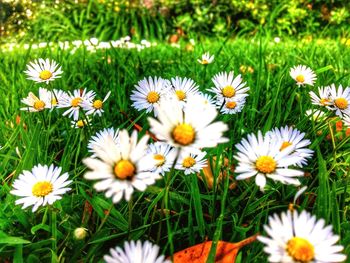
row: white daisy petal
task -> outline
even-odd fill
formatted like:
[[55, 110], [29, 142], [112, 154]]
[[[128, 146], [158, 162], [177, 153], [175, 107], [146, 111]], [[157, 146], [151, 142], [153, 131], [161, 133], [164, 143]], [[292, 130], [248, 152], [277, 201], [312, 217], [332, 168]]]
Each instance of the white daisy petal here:
[[292, 68], [291, 68], [290, 72], [290, 76], [296, 81], [296, 83], [298, 86], [305, 85], [305, 84], [313, 86], [314, 83], [316, 79], [316, 75], [312, 70], [311, 68], [301, 65], [299, 65]]
[[38, 83], [44, 83], [48, 84], [49, 82], [61, 77], [62, 76], [60, 76], [63, 72], [57, 63], [53, 60], [51, 61], [47, 58], [45, 62], [42, 58], [37, 59], [39, 60], [34, 60], [34, 62], [29, 62], [29, 64], [27, 64], [27, 70], [23, 72], [25, 72], [28, 78], [26, 78], [32, 80]]
[[335, 114], [342, 118], [345, 115], [350, 115], [350, 87], [346, 87], [345, 89], [340, 85], [339, 85], [338, 90], [333, 83], [332, 85], [328, 87], [330, 95], [329, 96], [330, 103], [329, 104], [326, 108], [330, 110], [335, 111]]
[[[242, 180], [256, 175], [255, 182], [259, 187], [262, 192], [266, 182], [266, 177], [285, 184], [299, 185], [301, 183], [298, 180], [290, 177], [298, 177], [303, 176], [303, 172], [296, 169], [287, 168], [289, 167], [287, 166], [299, 164], [301, 158], [295, 155], [295, 147], [289, 146], [293, 144], [288, 144], [287, 150], [282, 148], [284, 138], [279, 138], [278, 136], [285, 133], [283, 128], [280, 132], [280, 130], [277, 129], [267, 133], [264, 137], [260, 131], [258, 131], [258, 135], [250, 134], [247, 136], [248, 140], [244, 139], [238, 144], [236, 146], [238, 152], [234, 157], [238, 162], [238, 164], [234, 171], [239, 175], [235, 179]], [[299, 135], [299, 131], [294, 133]], [[293, 130], [289, 130], [289, 132], [293, 132]]]
[[185, 107], [176, 100], [171, 99], [160, 102], [158, 120], [149, 117], [149, 122], [151, 127], [151, 131], [157, 138], [165, 140], [170, 145], [176, 148], [181, 148], [185, 150], [199, 152], [201, 148], [210, 147], [215, 147], [218, 143], [222, 143], [228, 141], [228, 139], [221, 136], [228, 128], [228, 126], [222, 122], [215, 122], [211, 123], [217, 115], [216, 109], [209, 105], [204, 105], [202, 96], [193, 95], [187, 98], [187, 102]]
[[[68, 180], [68, 174], [66, 173], [59, 175], [62, 169], [53, 165], [48, 166], [39, 164], [39, 165], [33, 167], [31, 172], [29, 171], [24, 171], [19, 176], [13, 183], [13, 189], [10, 193], [24, 198], [16, 200], [16, 204], [23, 204], [23, 209], [33, 205], [32, 212], [36, 211], [40, 206], [45, 206], [47, 203], [52, 204], [55, 200], [60, 199], [62, 194], [64, 194], [71, 189], [66, 187], [73, 181]], [[56, 196], [55, 199], [52, 199], [52, 194]]]
[[214, 55], [210, 56], [210, 54], [211, 53], [207, 52], [203, 54], [201, 58], [201, 59], [196, 60], [201, 64], [204, 65], [207, 65], [213, 62], [214, 60]]
[[[294, 263], [303, 262], [342, 262], [346, 259], [346, 255], [339, 253], [343, 250], [343, 246], [334, 245], [338, 238], [337, 236], [332, 233], [330, 226], [324, 227], [324, 220], [322, 219], [316, 222], [316, 217], [305, 211], [299, 214], [295, 211], [287, 211], [287, 213], [283, 212], [280, 217], [276, 214], [269, 218], [269, 224], [264, 226], [264, 228], [267, 233], [268, 237], [262, 236], [258, 236], [258, 240], [265, 245], [264, 250], [269, 256], [269, 262], [290, 262]], [[322, 237], [327, 237], [327, 239], [323, 239]], [[326, 232], [326, 236], [322, 234]], [[333, 240], [330, 242], [327, 240]]]
[[170, 260], [165, 260], [163, 255], [159, 256], [159, 246], [153, 244], [148, 241], [143, 242], [142, 244], [140, 240], [136, 241], [125, 241], [124, 246], [124, 251], [121, 247], [117, 247], [113, 249], [110, 249], [110, 255], [105, 255], [103, 259], [108, 263], [170, 263]]
[[170, 83], [168, 80], [158, 77], [151, 78], [145, 78], [139, 81], [132, 93], [130, 98], [133, 102], [132, 106], [138, 110], [146, 110], [147, 113], [154, 111], [154, 115], [157, 116], [157, 111], [155, 110], [155, 106], [158, 105], [161, 100], [167, 95], [170, 88]]
[[105, 191], [106, 197], [111, 198], [114, 203], [119, 202], [124, 197], [128, 202], [135, 188], [143, 192], [149, 185], [154, 184], [156, 180], [160, 178], [158, 173], [154, 171], [148, 171], [145, 162], [149, 167], [149, 160], [142, 161], [149, 156], [145, 155], [149, 136], [146, 135], [137, 142], [137, 133], [135, 130], [130, 137], [126, 130], [122, 130], [118, 133], [112, 129], [99, 132], [90, 143], [90, 148], [93, 148], [94, 156], [90, 158], [86, 158], [82, 161], [90, 170], [83, 176], [89, 180], [97, 180], [93, 187], [98, 191]]
[[245, 98], [249, 95], [247, 93], [250, 88], [245, 86], [247, 84], [243, 80], [240, 74], [234, 78], [234, 72], [230, 71], [229, 73], [225, 72], [221, 72], [215, 75], [212, 80], [215, 86], [216, 87], [212, 87], [209, 91], [215, 94], [215, 96], [217, 99], [217, 103], [219, 107], [224, 104], [226, 108], [225, 113], [232, 114], [240, 111], [243, 106], [245, 102]]

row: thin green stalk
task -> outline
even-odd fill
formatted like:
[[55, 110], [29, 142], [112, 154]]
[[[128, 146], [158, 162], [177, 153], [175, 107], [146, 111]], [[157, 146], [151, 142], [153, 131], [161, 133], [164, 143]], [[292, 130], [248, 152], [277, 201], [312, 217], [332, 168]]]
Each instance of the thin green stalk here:
[[221, 211], [218, 219], [217, 220], [217, 224], [215, 232], [213, 237], [212, 244], [208, 257], [206, 262], [208, 263], [215, 262], [216, 252], [217, 247], [222, 231], [222, 226], [226, 208], [226, 200], [228, 192], [229, 186], [229, 175], [225, 177], [225, 179], [224, 190], [221, 201]]
[[[181, 150], [180, 148], [175, 159], [172, 165], [170, 172], [165, 175], [166, 178], [165, 193], [161, 206], [161, 211], [163, 212], [165, 211], [167, 229], [168, 239], [168, 244], [170, 244], [170, 251], [171, 261], [173, 261], [174, 248], [173, 239], [173, 234], [170, 222], [171, 214], [170, 216], [169, 201], [169, 192], [171, 183], [171, 179], [172, 179], [175, 172], [175, 166], [180, 155]], [[164, 211], [164, 207], [165, 205], [165, 209]], [[160, 230], [159, 233], [157, 234], [160, 234]]]
[[52, 250], [54, 253], [51, 258], [51, 262], [54, 263], [58, 262], [57, 261], [57, 256], [56, 258], [57, 252], [57, 216], [56, 212], [52, 206], [51, 208], [51, 225], [52, 243]]
[[114, 207], [114, 204], [111, 204], [111, 205], [107, 211], [106, 216], [102, 219], [101, 223], [96, 231], [97, 232], [99, 232], [100, 231], [107, 220], [113, 207]]
[[128, 202], [128, 240], [131, 240], [131, 236], [130, 236], [132, 229], [132, 224], [133, 208], [133, 196], [131, 196], [129, 201]]
[[41, 112], [40, 110], [40, 115], [42, 119], [43, 123], [43, 124], [46, 130], [48, 127], [46, 121], [45, 115], [43, 114], [45, 114], [43, 110]]

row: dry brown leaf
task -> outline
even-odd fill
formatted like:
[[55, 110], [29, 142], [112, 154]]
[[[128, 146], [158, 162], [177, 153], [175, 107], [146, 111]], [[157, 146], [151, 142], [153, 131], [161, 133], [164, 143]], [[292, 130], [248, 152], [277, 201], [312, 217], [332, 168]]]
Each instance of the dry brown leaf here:
[[[211, 247], [213, 241], [205, 241], [205, 242], [198, 244], [180, 251], [174, 254], [173, 259], [173, 263], [206, 263]], [[236, 243], [231, 243], [223, 241], [218, 241], [215, 260], [215, 263], [231, 263], [235, 262], [236, 257], [239, 251], [242, 247], [251, 243], [255, 241], [257, 237], [257, 234], [248, 238]]]

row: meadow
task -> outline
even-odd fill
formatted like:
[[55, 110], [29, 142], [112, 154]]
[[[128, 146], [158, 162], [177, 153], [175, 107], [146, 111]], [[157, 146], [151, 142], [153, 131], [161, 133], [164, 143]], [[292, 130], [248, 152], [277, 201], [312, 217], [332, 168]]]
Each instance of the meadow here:
[[[92, 51], [82, 45], [74, 50], [59, 47], [0, 49], [0, 118], [0, 174], [1, 182], [0, 199], [0, 262], [101, 262], [110, 249], [124, 244], [125, 240], [148, 240], [160, 247], [160, 253], [169, 256], [188, 247], [209, 240], [214, 240], [207, 262], [214, 262], [217, 241], [237, 242], [258, 233], [265, 234], [263, 226], [267, 224], [269, 216], [289, 210], [297, 192], [303, 185], [308, 187], [297, 199], [293, 209], [300, 211], [305, 210], [333, 226], [333, 233], [340, 236], [338, 243], [344, 247], [343, 254], [350, 255], [350, 177], [349, 173], [350, 147], [347, 127], [334, 113], [312, 104], [309, 91], [317, 92], [317, 87], [335, 85], [349, 87], [350, 48], [339, 40], [325, 39], [303, 39], [283, 38], [278, 41], [261, 33], [251, 38], [205, 40], [197, 39], [192, 44], [184, 41], [176, 45], [161, 43], [140, 50], [110, 47]], [[250, 88], [243, 110], [235, 114], [218, 114], [215, 120], [224, 122], [228, 127], [224, 134], [228, 141], [206, 149], [206, 160], [211, 164], [212, 184], [206, 178], [208, 171], [185, 174], [182, 170], [173, 169], [143, 191], [135, 191], [128, 202], [124, 199], [116, 203], [92, 186], [95, 182], [83, 177], [89, 170], [82, 160], [92, 155], [87, 151], [90, 138], [104, 128], [126, 129], [130, 134], [135, 129], [139, 130], [139, 139], [151, 130], [148, 118], [155, 115], [134, 109], [130, 97], [138, 82], [148, 76], [170, 79], [179, 76], [193, 79], [202, 92], [214, 95], [208, 91], [214, 86], [212, 79], [215, 74], [230, 71], [240, 75]], [[302, 169], [301, 186], [287, 185], [270, 179], [262, 192], [253, 179], [236, 180], [238, 161], [233, 157], [238, 151], [236, 145], [249, 134], [265, 133], [273, 129], [287, 126], [297, 128], [312, 143], [307, 147], [315, 152]], [[85, 88], [96, 92], [98, 98], [103, 98], [110, 91], [110, 96], [104, 103], [102, 116], [92, 116], [89, 125], [79, 128], [72, 127], [72, 119], [62, 115], [65, 110], [58, 108], [36, 112], [21, 110], [25, 105], [20, 101], [31, 92], [37, 94], [39, 87], [69, 91]], [[37, 164], [57, 165], [69, 175], [71, 189], [52, 205], [41, 206], [34, 212], [29, 208], [24, 209], [14, 202], [19, 198], [11, 193], [13, 183], [24, 170], [30, 171]], [[28, 63], [39, 58], [48, 58], [57, 62], [62, 67], [63, 75], [48, 84], [29, 81], [25, 72]], [[268, 262], [261, 242], [255, 241], [240, 249], [235, 262]], [[298, 64], [307, 65], [318, 75], [314, 85], [298, 86], [290, 74], [290, 69]], [[214, 61], [206, 66], [197, 62], [205, 51], [215, 55]], [[308, 110], [323, 110], [326, 117], [316, 119], [306, 114]], [[84, 228], [83, 237], [73, 233], [78, 228]]]

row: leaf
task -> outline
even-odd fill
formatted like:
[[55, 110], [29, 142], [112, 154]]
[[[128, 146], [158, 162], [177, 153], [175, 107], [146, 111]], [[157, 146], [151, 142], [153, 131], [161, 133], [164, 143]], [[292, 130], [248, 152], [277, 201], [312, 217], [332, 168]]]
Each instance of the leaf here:
[[36, 225], [31, 228], [31, 232], [33, 235], [39, 230], [44, 230], [48, 232], [50, 232], [50, 226], [41, 223], [41, 224]]
[[[173, 263], [206, 263], [212, 244], [212, 241], [205, 241], [205, 242], [195, 245], [175, 253], [173, 256]], [[223, 241], [218, 241], [216, 253], [215, 258], [215, 263], [231, 263], [235, 262], [236, 257], [239, 251], [242, 247], [251, 243], [255, 241], [257, 237], [257, 234], [252, 236], [237, 243], [231, 243]]]
[[319, 147], [316, 148], [317, 152], [318, 165], [319, 169], [318, 174], [319, 185], [317, 193], [317, 197], [316, 201], [317, 203], [317, 207], [316, 212], [317, 216], [321, 217], [327, 220], [328, 222], [329, 216], [328, 218], [329, 212], [329, 197], [330, 191], [328, 179], [329, 175], [329, 172], [327, 171], [326, 162], [323, 158], [322, 155], [321, 151]]
[[326, 66], [318, 69], [314, 72], [318, 74], [326, 71], [334, 69], [332, 65], [328, 65]]
[[5, 232], [0, 231], [0, 244], [12, 245], [16, 245], [32, 243], [30, 241], [17, 237], [9, 236], [4, 233]]

